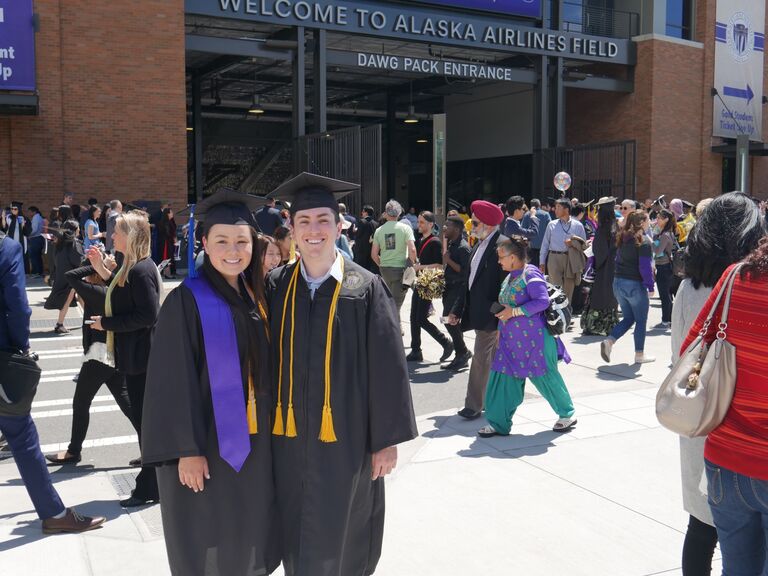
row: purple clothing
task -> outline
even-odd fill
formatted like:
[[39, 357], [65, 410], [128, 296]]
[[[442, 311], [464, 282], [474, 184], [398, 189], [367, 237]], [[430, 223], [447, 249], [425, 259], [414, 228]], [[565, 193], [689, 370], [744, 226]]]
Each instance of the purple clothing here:
[[[545, 375], [548, 370], [544, 354], [544, 342], [546, 337], [552, 337], [547, 330], [544, 312], [549, 304], [546, 281], [538, 268], [528, 264], [523, 270], [512, 271], [503, 282], [499, 298], [501, 304], [521, 308], [526, 316], [513, 317], [504, 322], [499, 322], [500, 339], [496, 354], [491, 367], [493, 371], [519, 378], [527, 378]], [[570, 358], [560, 339], [556, 338], [558, 358], [570, 362]]]

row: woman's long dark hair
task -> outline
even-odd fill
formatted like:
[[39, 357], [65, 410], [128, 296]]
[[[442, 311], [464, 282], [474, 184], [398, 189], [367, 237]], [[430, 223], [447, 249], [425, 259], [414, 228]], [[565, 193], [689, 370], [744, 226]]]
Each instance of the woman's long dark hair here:
[[[254, 295], [254, 303], [259, 311], [263, 326], [258, 326], [252, 319], [253, 308], [246, 299], [233, 289], [226, 280], [212, 265], [207, 254], [204, 256], [203, 271], [206, 278], [230, 306], [235, 313], [245, 320], [244, 324], [248, 327], [248, 345], [249, 357], [256, 360], [251, 367], [255, 385], [258, 393], [262, 394], [266, 391], [269, 384], [266, 378], [259, 377], [266, 371], [259, 369], [263, 362], [268, 362], [268, 354], [265, 358], [260, 352], [260, 343], [265, 342], [257, 330], [263, 330], [268, 334], [269, 326], [266, 314], [266, 306], [261, 244], [255, 229], [250, 228], [253, 248], [251, 262], [241, 275], [243, 282], [250, 288]], [[203, 236], [207, 239], [209, 230], [206, 230]]]
[[634, 210], [626, 215], [616, 239], [616, 245], [620, 248], [623, 243], [633, 242], [638, 248], [642, 244], [644, 236], [643, 224], [647, 220], [648, 216], [646, 212], [642, 210]]
[[676, 219], [673, 212], [665, 208], [659, 211], [658, 215], [667, 218], [667, 222], [663, 229], [659, 233], [659, 235], [663, 234], [666, 232], [673, 232], [676, 225]]
[[[739, 192], [733, 192], [716, 197], [702, 214], [688, 235], [685, 252], [685, 273], [691, 280], [695, 288], [714, 286], [728, 266], [745, 258], [758, 247], [766, 232], [765, 222], [758, 208], [747, 195]], [[767, 261], [759, 254], [767, 252], [765, 246], [761, 243], [761, 248], [747, 260], [747, 265], [745, 270], [758, 275], [768, 270]]]
[[58, 252], [77, 242], [77, 233], [79, 229], [79, 223], [75, 220], [67, 220], [61, 224], [58, 234], [58, 240], [56, 244], [56, 251]]

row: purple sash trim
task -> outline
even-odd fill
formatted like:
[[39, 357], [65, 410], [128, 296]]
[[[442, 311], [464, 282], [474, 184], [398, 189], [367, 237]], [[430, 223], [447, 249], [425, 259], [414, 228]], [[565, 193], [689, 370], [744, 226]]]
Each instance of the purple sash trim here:
[[220, 456], [238, 473], [250, 452], [250, 443], [242, 381], [242, 375], [235, 329], [230, 307], [213, 289], [210, 284], [203, 276], [193, 279], [185, 279], [184, 284], [195, 297], [201, 322], [209, 376], [215, 424], [217, 432]]

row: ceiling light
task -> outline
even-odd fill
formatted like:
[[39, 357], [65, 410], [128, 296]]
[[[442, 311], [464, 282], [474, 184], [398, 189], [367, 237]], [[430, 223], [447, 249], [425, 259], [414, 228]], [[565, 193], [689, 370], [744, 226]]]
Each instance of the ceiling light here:
[[413, 105], [409, 105], [408, 113], [405, 119], [404, 118], [404, 123], [409, 124], [415, 124], [419, 122], [419, 120], [415, 115], [415, 109]]
[[259, 95], [255, 95], [251, 104], [248, 111], [251, 114], [259, 115], [265, 113], [265, 111], [260, 104], [260, 99]]
[[195, 130], [194, 129], [193, 127], [187, 127], [186, 130], [187, 132], [191, 132]]
[[420, 144], [425, 144], [429, 142], [429, 140], [425, 138], [421, 138], [416, 140], [416, 142]]

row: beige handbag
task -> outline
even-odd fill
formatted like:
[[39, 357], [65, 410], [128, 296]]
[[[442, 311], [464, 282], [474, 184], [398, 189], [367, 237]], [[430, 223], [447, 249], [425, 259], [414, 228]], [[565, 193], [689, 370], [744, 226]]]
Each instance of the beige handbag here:
[[[656, 414], [659, 421], [664, 427], [680, 435], [688, 437], [704, 436], [720, 425], [730, 406], [736, 385], [736, 348], [726, 340], [727, 320], [734, 281], [741, 268], [741, 264], [732, 268], [710, 310], [703, 326], [697, 337], [682, 354], [663, 383], [656, 396]], [[715, 340], [708, 346], [705, 339], [712, 320], [722, 298], [725, 293], [725, 301]]]

